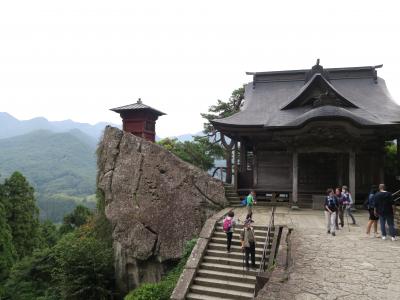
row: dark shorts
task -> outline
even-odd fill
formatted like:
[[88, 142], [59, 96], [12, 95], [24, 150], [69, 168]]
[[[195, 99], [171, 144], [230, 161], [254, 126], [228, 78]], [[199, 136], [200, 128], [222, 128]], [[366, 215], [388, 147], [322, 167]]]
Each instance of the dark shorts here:
[[369, 209], [369, 220], [371, 220], [375, 221], [379, 219], [379, 217], [375, 216], [374, 211], [374, 209]]

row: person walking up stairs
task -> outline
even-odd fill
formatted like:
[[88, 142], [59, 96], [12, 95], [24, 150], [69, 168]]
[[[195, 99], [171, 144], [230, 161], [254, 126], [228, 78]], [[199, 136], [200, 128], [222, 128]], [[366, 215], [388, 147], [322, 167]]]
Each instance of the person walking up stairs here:
[[[199, 267], [192, 284], [189, 289], [186, 299], [206, 300], [204, 299], [213, 300], [233, 299], [246, 300], [253, 299], [256, 277], [256, 269], [245, 270], [243, 262], [243, 254], [240, 239], [240, 233], [243, 229], [243, 225], [237, 224], [234, 228], [229, 254], [226, 250], [226, 234], [223, 229], [223, 222], [219, 222], [216, 226], [214, 233], [210, 240], [208, 247]], [[267, 226], [253, 226], [254, 230], [254, 236], [257, 243], [254, 250], [255, 256], [254, 265], [258, 270], [263, 250], [262, 246], [265, 240], [267, 233]]]

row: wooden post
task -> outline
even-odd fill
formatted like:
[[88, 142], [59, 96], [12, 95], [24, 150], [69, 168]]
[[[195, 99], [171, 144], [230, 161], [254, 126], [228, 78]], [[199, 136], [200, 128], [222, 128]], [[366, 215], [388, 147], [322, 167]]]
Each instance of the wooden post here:
[[243, 140], [241, 140], [240, 143], [240, 165], [239, 172], [245, 172], [247, 167], [247, 163], [246, 150], [245, 145]]
[[343, 184], [343, 171], [344, 173], [343, 166], [343, 154], [341, 153], [340, 152], [337, 156], [337, 176], [338, 176], [337, 180], [338, 186], [342, 186]]
[[400, 138], [397, 138], [396, 143], [397, 141], [397, 175], [396, 173], [397, 179], [400, 179]]
[[292, 160], [292, 208], [298, 208], [298, 163], [298, 155], [297, 151], [293, 151]]
[[[237, 192], [238, 184], [238, 174], [239, 170], [238, 163], [238, 154], [239, 156], [238, 149], [238, 142], [235, 142], [234, 149], [234, 188]], [[242, 163], [242, 161], [239, 162]]]
[[257, 149], [255, 145], [253, 147], [253, 188], [255, 188], [257, 186], [258, 182], [258, 164], [257, 153]]
[[355, 163], [356, 156], [354, 151], [352, 149], [349, 153], [349, 190], [352, 195], [354, 203], [355, 201], [356, 194], [355, 187], [355, 172], [356, 172], [355, 168], [356, 162]]
[[379, 179], [380, 183], [385, 183], [385, 173], [384, 169], [385, 161], [385, 154], [383, 150], [381, 153], [380, 151], [381, 159], [380, 157], [379, 174]]

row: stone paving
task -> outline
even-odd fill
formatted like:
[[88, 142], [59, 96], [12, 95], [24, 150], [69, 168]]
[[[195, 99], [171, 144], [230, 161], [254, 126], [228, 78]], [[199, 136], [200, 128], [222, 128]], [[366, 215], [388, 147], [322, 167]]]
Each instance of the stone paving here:
[[[366, 211], [358, 211], [354, 214], [359, 225], [351, 226], [349, 231], [347, 225], [341, 230], [337, 231], [336, 237], [326, 234], [323, 211], [306, 210], [292, 211], [286, 208], [278, 208], [276, 215], [275, 224], [283, 224], [292, 226], [294, 230], [292, 234], [292, 252], [293, 264], [288, 273], [278, 264], [269, 284], [259, 293], [258, 299], [293, 299], [298, 300], [331, 299], [359, 300], [368, 299], [400, 299], [400, 241], [383, 240], [376, 238], [368, 238], [365, 233], [368, 217]], [[255, 209], [254, 216], [255, 224], [260, 222], [265, 223], [269, 217], [270, 209], [260, 207]], [[245, 210], [241, 208], [235, 210], [240, 219], [245, 218]]]

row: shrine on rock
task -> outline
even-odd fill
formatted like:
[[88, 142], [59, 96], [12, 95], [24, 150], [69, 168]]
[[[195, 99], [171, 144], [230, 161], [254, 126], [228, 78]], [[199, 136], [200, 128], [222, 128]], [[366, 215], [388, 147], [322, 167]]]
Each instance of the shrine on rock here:
[[136, 103], [124, 106], [111, 109], [113, 111], [119, 113], [122, 119], [123, 123], [123, 130], [150, 141], [155, 142], [156, 131], [155, 129], [156, 121], [159, 117], [166, 114], [151, 107], [144, 104], [140, 98]]

